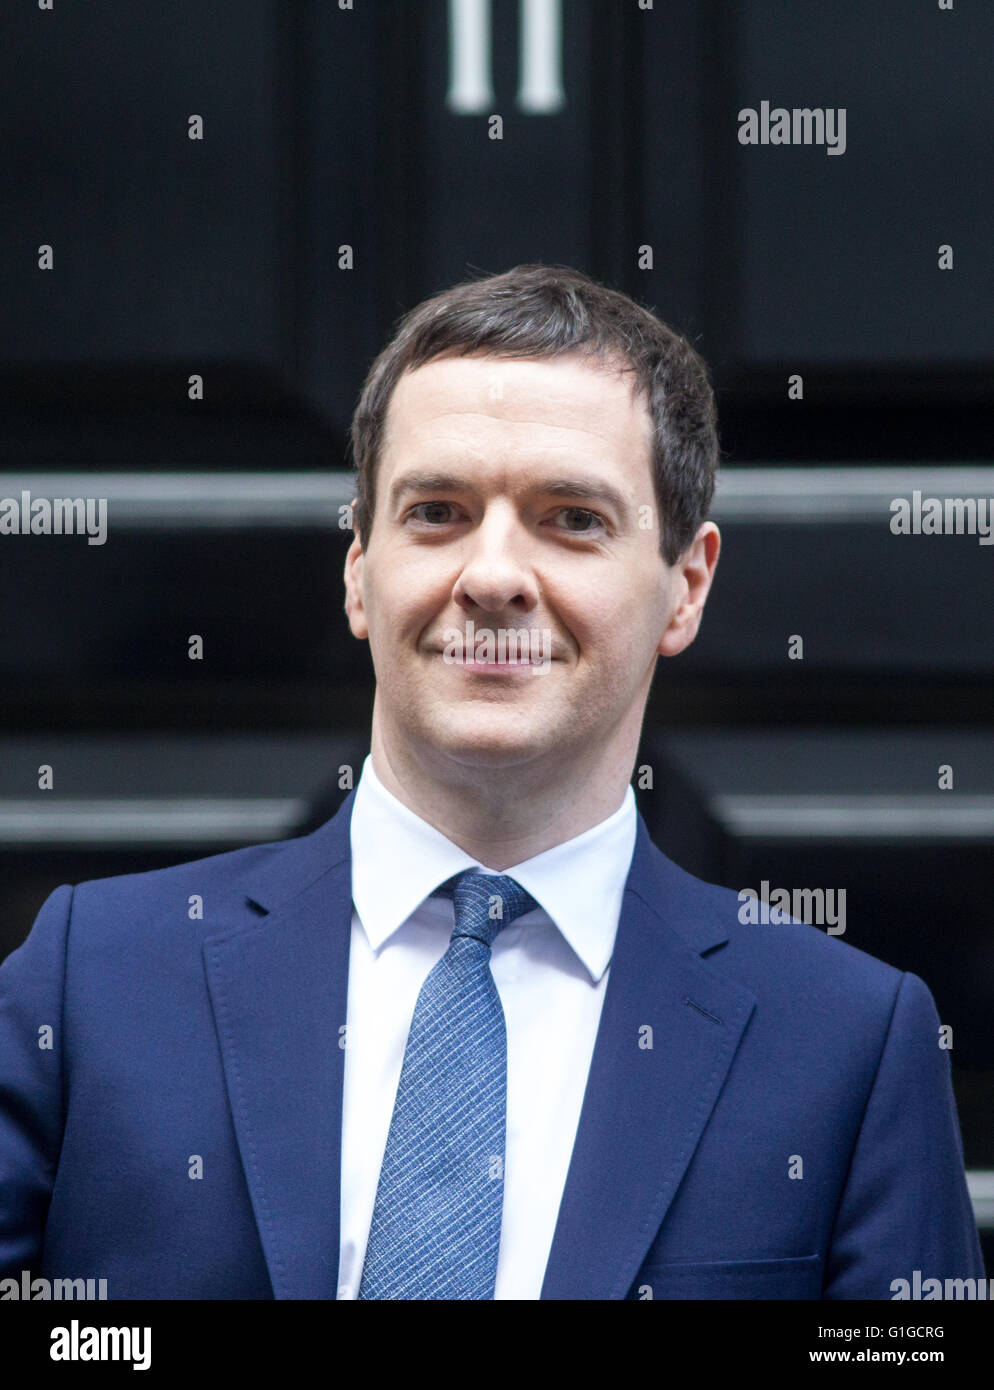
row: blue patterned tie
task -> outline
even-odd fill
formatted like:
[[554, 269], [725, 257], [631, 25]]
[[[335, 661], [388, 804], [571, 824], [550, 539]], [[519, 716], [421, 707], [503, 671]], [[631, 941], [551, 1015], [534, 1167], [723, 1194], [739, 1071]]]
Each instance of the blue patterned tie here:
[[506, 1105], [506, 1036], [504, 1014], [490, 968], [491, 945], [500, 929], [538, 905], [513, 878], [471, 870], [451, 879], [437, 891], [454, 898], [455, 925], [447, 952], [427, 975], [415, 1005], [378, 1185], [358, 1297], [363, 1300], [492, 1299], [494, 1295], [502, 1216]]

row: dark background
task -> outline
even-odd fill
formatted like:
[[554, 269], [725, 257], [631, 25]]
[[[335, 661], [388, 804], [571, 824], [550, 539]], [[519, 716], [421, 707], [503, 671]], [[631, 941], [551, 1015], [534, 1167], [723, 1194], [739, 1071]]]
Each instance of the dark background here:
[[[450, 108], [453, 50], [445, 0], [298, 0], [93, 0], [9, 7], [1, 53], [0, 496], [107, 496], [111, 535], [101, 548], [80, 537], [0, 537], [0, 957], [23, 940], [43, 899], [58, 883], [165, 864], [313, 827], [339, 802], [339, 767], [359, 768], [367, 746], [373, 672], [343, 619], [341, 504], [351, 497], [345, 434], [363, 375], [403, 310], [464, 276], [533, 261], [573, 264], [641, 299], [692, 340], [713, 369], [725, 457], [715, 511], [725, 543], [702, 631], [691, 650], [658, 670], [639, 760], [654, 776], [636, 795], [658, 843], [689, 870], [729, 885], [846, 888], [847, 941], [925, 978], [954, 1034], [953, 1073], [979, 1219], [994, 1224], [994, 912], [990, 892], [994, 830], [994, 550], [971, 536], [892, 536], [889, 502], [919, 486], [926, 495], [994, 497], [991, 453], [994, 7], [984, 0], [831, 0], [659, 0], [561, 0], [561, 109], [533, 112], [519, 107], [519, 4], [493, 0], [492, 95], [473, 113]], [[847, 151], [738, 144], [738, 110], [761, 103], [847, 109]], [[189, 634], [204, 636], [204, 661], [187, 659]], [[54, 791], [37, 790], [40, 764], [54, 766]], [[804, 661], [787, 660], [790, 635], [804, 636]], [[787, 399], [787, 376], [803, 376], [804, 400]], [[189, 115], [204, 117], [205, 139], [187, 139]], [[204, 377], [204, 400], [187, 398], [190, 374]], [[40, 245], [53, 246], [54, 270], [36, 268]], [[503, 141], [488, 139], [489, 114], [503, 116]], [[953, 246], [954, 270], [938, 270], [939, 246]], [[941, 764], [953, 766], [954, 790], [938, 790]]]

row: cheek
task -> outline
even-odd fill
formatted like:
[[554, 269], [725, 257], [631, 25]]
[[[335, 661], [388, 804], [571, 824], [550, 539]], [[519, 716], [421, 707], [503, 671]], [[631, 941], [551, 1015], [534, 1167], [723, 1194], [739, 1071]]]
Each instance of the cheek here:
[[377, 556], [376, 564], [367, 567], [364, 582], [364, 599], [370, 627], [371, 643], [385, 646], [413, 640], [437, 617], [451, 595], [452, 583], [439, 574], [438, 566], [404, 556], [397, 552], [384, 551]]
[[634, 631], [642, 620], [637, 599], [637, 585], [626, 583], [623, 576], [611, 577], [612, 582], [601, 576], [588, 582], [564, 584], [558, 588], [555, 597], [549, 592], [549, 598], [553, 608], [575, 637], [581, 650], [610, 652], [627, 647], [632, 640]]
[[629, 576], [628, 581], [609, 586], [602, 584], [582, 596], [574, 589], [570, 596], [567, 622], [580, 648], [580, 655], [615, 663], [621, 678], [641, 673], [641, 667], [655, 649], [662, 626], [658, 585], [649, 584], [640, 576]]

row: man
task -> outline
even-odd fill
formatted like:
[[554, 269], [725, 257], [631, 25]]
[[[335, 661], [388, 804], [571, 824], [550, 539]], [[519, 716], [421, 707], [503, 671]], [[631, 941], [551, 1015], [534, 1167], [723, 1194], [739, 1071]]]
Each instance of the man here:
[[693, 879], [652, 846], [629, 784], [657, 658], [675, 656], [695, 638], [719, 554], [719, 531], [707, 518], [719, 450], [707, 370], [689, 345], [629, 299], [567, 269], [528, 266], [458, 286], [413, 309], [370, 371], [352, 424], [358, 491], [344, 583], [351, 632], [369, 643], [377, 680], [370, 759], [339, 813], [312, 835], [160, 871], [58, 888], [43, 906], [29, 939], [0, 969], [0, 1273], [106, 1277], [109, 1297], [381, 1299], [890, 1298], [899, 1278], [982, 1276], [950, 1079], [933, 1000], [924, 983], [806, 925], [742, 926], [735, 892]]

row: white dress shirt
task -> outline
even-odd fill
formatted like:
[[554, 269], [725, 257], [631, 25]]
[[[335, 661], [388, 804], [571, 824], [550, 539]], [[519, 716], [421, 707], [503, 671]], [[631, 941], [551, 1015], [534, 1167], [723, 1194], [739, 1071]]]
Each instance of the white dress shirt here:
[[[492, 946], [491, 968], [507, 1022], [507, 1105], [503, 1211], [495, 1299], [539, 1299], [582, 1106], [636, 833], [635, 797], [630, 785], [617, 812], [586, 832], [506, 870], [541, 905], [503, 928]], [[470, 868], [492, 873], [405, 806], [381, 784], [367, 756], [355, 794], [351, 825], [353, 915], [351, 933], [344, 1068], [339, 1299], [357, 1297], [380, 1171], [414, 1007], [428, 973], [448, 948], [454, 921], [453, 900], [430, 896], [448, 877]]]

